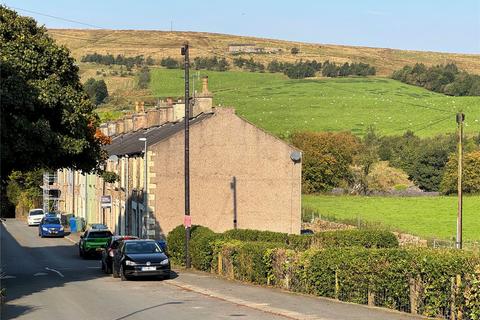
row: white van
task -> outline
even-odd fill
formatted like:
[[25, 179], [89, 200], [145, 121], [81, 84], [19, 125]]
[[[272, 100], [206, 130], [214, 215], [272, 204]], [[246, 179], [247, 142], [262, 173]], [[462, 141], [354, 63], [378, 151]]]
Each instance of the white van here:
[[35, 209], [31, 209], [28, 214], [27, 222], [29, 226], [32, 226], [39, 225], [44, 216], [44, 212], [43, 209], [39, 208]]

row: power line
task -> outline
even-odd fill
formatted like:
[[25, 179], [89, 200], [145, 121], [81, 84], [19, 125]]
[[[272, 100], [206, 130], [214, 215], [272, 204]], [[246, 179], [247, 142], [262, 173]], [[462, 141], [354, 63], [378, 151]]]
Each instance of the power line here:
[[91, 24], [78, 21], [70, 19], [60, 17], [52, 15], [42, 13], [31, 10], [21, 8], [10, 6], [9, 7], [13, 9], [27, 12], [43, 16], [68, 22], [70, 22], [78, 24], [96, 28], [101, 29], [105, 29], [103, 27]]

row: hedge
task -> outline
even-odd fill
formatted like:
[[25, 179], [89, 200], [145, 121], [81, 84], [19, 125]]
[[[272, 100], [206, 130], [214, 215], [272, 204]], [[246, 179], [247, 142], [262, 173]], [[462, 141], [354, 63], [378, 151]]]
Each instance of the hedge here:
[[273, 242], [287, 244], [290, 248], [298, 250], [305, 250], [312, 247], [320, 248], [335, 247], [347, 247], [356, 246], [368, 248], [391, 248], [399, 246], [398, 241], [394, 234], [388, 231], [364, 229], [360, 230], [345, 230], [321, 232], [313, 235], [296, 235], [277, 232], [242, 229], [236, 229], [227, 231], [223, 233], [223, 238], [230, 240], [252, 241]]
[[[389, 232], [370, 230], [346, 230], [320, 233], [312, 236], [289, 235], [272, 232], [245, 230], [231, 230], [219, 235], [204, 227], [193, 225], [191, 235], [191, 251], [192, 265], [197, 269], [215, 272], [233, 279], [271, 285], [299, 292], [334, 298], [344, 301], [379, 306], [409, 312], [414, 311], [425, 316], [438, 317], [457, 317], [461, 311], [465, 319], [480, 319], [480, 256], [476, 253], [457, 250], [444, 250], [420, 248], [399, 248], [396, 238]], [[183, 226], [179, 226], [169, 233], [168, 238], [170, 256], [177, 263], [184, 263], [184, 241], [185, 231]]]
[[[222, 269], [215, 265], [219, 273], [239, 280], [272, 285], [299, 292], [338, 299], [349, 302], [379, 306], [409, 312], [414, 308], [418, 314], [434, 317], [450, 317], [453, 311], [456, 315], [460, 310], [466, 319], [480, 319], [480, 258], [477, 254], [454, 250], [412, 249], [389, 248], [383, 249], [343, 248], [312, 249], [302, 252], [281, 248], [274, 248], [275, 243], [247, 242], [235, 241], [223, 242], [219, 241], [216, 246], [214, 256], [221, 255]], [[411, 305], [411, 293], [416, 294], [415, 307]], [[456, 282], [458, 276], [461, 281], [458, 287]]]
[[[195, 225], [191, 227], [190, 234], [190, 255], [192, 266], [197, 269], [205, 271], [209, 271], [211, 267], [212, 253], [213, 248], [211, 244], [218, 236], [218, 235], [208, 228], [201, 226]], [[185, 229], [183, 225], [180, 225], [175, 228], [168, 234], [167, 239], [169, 249], [168, 253], [171, 259], [176, 264], [184, 266], [185, 262]]]

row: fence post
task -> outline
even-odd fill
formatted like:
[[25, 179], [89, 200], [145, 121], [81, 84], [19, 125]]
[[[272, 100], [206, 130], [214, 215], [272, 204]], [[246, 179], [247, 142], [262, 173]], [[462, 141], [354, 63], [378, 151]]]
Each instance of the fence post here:
[[[461, 275], [457, 273], [456, 278], [455, 294], [457, 297], [460, 293], [460, 289], [462, 284]], [[462, 320], [463, 318], [463, 314], [462, 310], [461, 305], [457, 305], [456, 307], [457, 311], [457, 320]]]
[[375, 306], [375, 294], [369, 287], [368, 292], [368, 306]]
[[338, 269], [336, 269], [335, 272], [335, 299], [339, 300], [339, 284], [338, 273]]
[[223, 260], [221, 252], [219, 252], [218, 255], [218, 274], [221, 275], [222, 275], [223, 267]]
[[410, 292], [410, 299], [411, 313], [413, 314], [417, 314], [418, 312], [418, 299], [417, 284], [417, 280], [413, 278], [410, 278], [409, 280]]

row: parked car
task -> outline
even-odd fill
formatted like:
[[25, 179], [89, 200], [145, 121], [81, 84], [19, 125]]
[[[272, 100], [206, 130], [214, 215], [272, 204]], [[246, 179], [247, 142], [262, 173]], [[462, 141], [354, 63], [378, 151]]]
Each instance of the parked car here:
[[44, 216], [44, 212], [43, 209], [39, 208], [35, 209], [31, 209], [28, 214], [27, 220], [28, 226], [35, 226], [39, 225]]
[[110, 240], [108, 242], [106, 246], [105, 250], [102, 251], [102, 256], [101, 267], [104, 272], [108, 274], [112, 274], [112, 259], [120, 244], [123, 240], [129, 240], [138, 239], [137, 237], [133, 236], [112, 236]]
[[44, 237], [64, 237], [64, 230], [63, 226], [62, 226], [59, 218], [55, 217], [43, 217], [39, 225], [39, 236], [43, 238]]
[[104, 225], [106, 224], [101, 224], [98, 223], [94, 224], [89, 225], [90, 229], [101, 230], [108, 230], [108, 226]]
[[100, 254], [107, 244], [109, 240], [112, 236], [112, 233], [108, 230], [102, 230], [88, 229], [84, 234], [80, 236], [79, 247], [79, 253], [80, 257], [86, 257], [87, 255]]
[[167, 256], [155, 240], [126, 240], [121, 242], [120, 245], [113, 258], [112, 275], [115, 279], [119, 277], [123, 280], [126, 280], [131, 277], [138, 276], [159, 276], [165, 279], [170, 277], [170, 262]]

